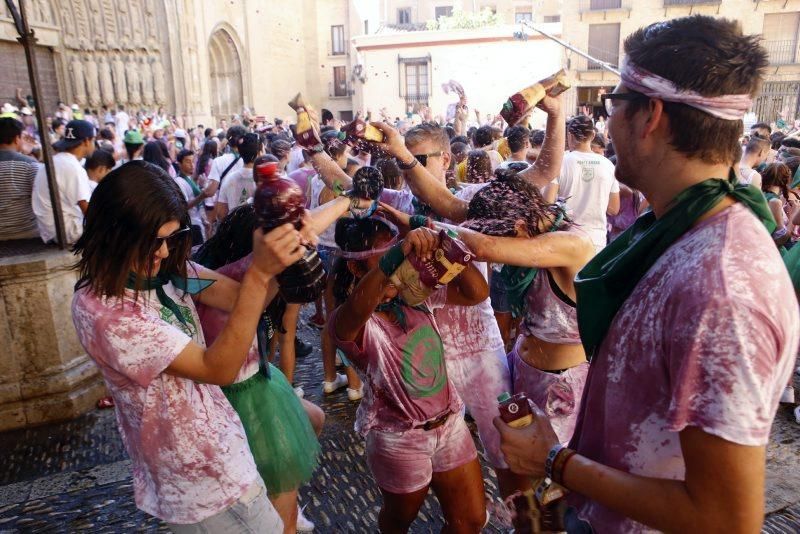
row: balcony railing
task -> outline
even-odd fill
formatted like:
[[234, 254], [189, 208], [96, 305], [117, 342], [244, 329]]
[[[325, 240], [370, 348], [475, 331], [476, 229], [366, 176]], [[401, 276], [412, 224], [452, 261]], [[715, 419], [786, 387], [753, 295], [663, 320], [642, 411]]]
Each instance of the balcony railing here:
[[769, 60], [771, 64], [780, 65], [792, 64], [797, 63], [797, 46], [798, 44], [796, 40], [782, 40], [778, 41], [766, 41], [763, 43], [769, 55]]
[[[574, 68], [579, 71], [596, 71], [603, 70], [603, 67], [598, 63], [579, 56], [576, 66]], [[619, 57], [602, 57], [597, 54], [597, 59], [604, 61], [614, 67], [619, 67]]]
[[630, 10], [630, 0], [580, 0], [579, 8], [580, 12], [612, 11], [617, 10]]
[[689, 6], [696, 5], [712, 4], [713, 5], [721, 4], [721, 0], [664, 0], [663, 3], [664, 7], [670, 6], [674, 6], [685, 5]]
[[419, 104], [428, 105], [429, 95], [424, 93], [419, 93], [417, 94], [407, 94], [401, 97], [405, 99], [407, 105]]
[[348, 83], [343, 83], [337, 84], [334, 82], [329, 82], [329, 98], [344, 98], [351, 97], [353, 94], [352, 86]]

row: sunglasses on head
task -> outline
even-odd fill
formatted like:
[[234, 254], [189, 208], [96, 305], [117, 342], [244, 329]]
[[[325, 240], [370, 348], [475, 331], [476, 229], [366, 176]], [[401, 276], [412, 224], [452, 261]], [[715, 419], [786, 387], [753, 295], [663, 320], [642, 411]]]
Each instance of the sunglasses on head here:
[[427, 163], [427, 159], [430, 157], [441, 157], [443, 153], [442, 151], [439, 151], [426, 154], [415, 154], [414, 156], [421, 165], [425, 167]]
[[154, 250], [159, 250], [163, 245], [166, 242], [168, 250], [172, 250], [176, 248], [180, 242], [180, 238], [184, 235], [190, 232], [190, 227], [184, 227], [177, 230], [168, 236], [160, 237], [156, 237], [154, 243]]

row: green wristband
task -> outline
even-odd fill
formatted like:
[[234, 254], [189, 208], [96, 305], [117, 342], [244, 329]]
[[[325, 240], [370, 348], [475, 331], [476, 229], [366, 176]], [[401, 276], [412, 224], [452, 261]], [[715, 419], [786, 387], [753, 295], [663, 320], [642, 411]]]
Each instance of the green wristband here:
[[379, 267], [387, 277], [392, 275], [399, 267], [405, 259], [405, 255], [402, 249], [402, 243], [397, 243], [384, 254], [379, 261]]
[[412, 215], [410, 219], [409, 223], [412, 230], [423, 227], [427, 227], [428, 223], [428, 218], [422, 215]]

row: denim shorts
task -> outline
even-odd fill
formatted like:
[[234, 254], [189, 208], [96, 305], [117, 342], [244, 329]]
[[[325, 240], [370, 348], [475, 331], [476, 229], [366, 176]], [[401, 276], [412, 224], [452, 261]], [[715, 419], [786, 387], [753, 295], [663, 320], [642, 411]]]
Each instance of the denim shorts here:
[[490, 284], [490, 299], [493, 310], [498, 313], [510, 313], [511, 311], [510, 305], [508, 301], [508, 296], [504, 281], [499, 272], [493, 271], [491, 275]]
[[336, 252], [339, 248], [322, 245], [317, 245], [317, 253], [321, 260], [324, 270], [326, 274], [331, 274], [334, 262], [336, 258]]
[[283, 523], [279, 515], [267, 496], [267, 491], [260, 476], [240, 499], [224, 510], [197, 523], [191, 524], [167, 524], [168, 528], [176, 534], [196, 534], [212, 532], [231, 533], [245, 532], [250, 533], [271, 533], [283, 531]]

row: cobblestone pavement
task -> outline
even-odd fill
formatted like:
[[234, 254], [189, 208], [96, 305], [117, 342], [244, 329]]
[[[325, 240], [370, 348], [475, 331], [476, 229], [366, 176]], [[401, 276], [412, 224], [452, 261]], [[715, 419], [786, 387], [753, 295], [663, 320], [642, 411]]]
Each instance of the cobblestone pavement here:
[[[165, 531], [165, 527], [156, 519], [136, 509], [133, 499], [128, 459], [118, 434], [113, 410], [96, 410], [71, 422], [0, 434], [0, 532], [148, 532]], [[299, 328], [300, 337], [316, 346], [314, 353], [298, 362], [297, 380], [304, 388], [308, 399], [322, 406], [328, 416], [321, 440], [324, 458], [312, 481], [301, 492], [301, 503], [306, 506], [306, 515], [316, 523], [318, 532], [375, 532], [381, 499], [365, 462], [363, 441], [351, 428], [357, 404], [348, 401], [344, 390], [323, 398], [321, 390], [322, 367], [317, 331], [304, 325]], [[763, 531], [771, 534], [800, 532], [800, 428], [792, 422], [789, 409], [783, 406], [777, 417], [768, 454], [767, 497], [767, 516]], [[430, 495], [412, 528], [412, 532], [438, 532], [441, 527], [441, 513], [436, 499]], [[496, 501], [496, 484], [494, 474], [483, 461], [485, 486], [489, 497]], [[504, 532], [494, 518], [484, 532]]]

